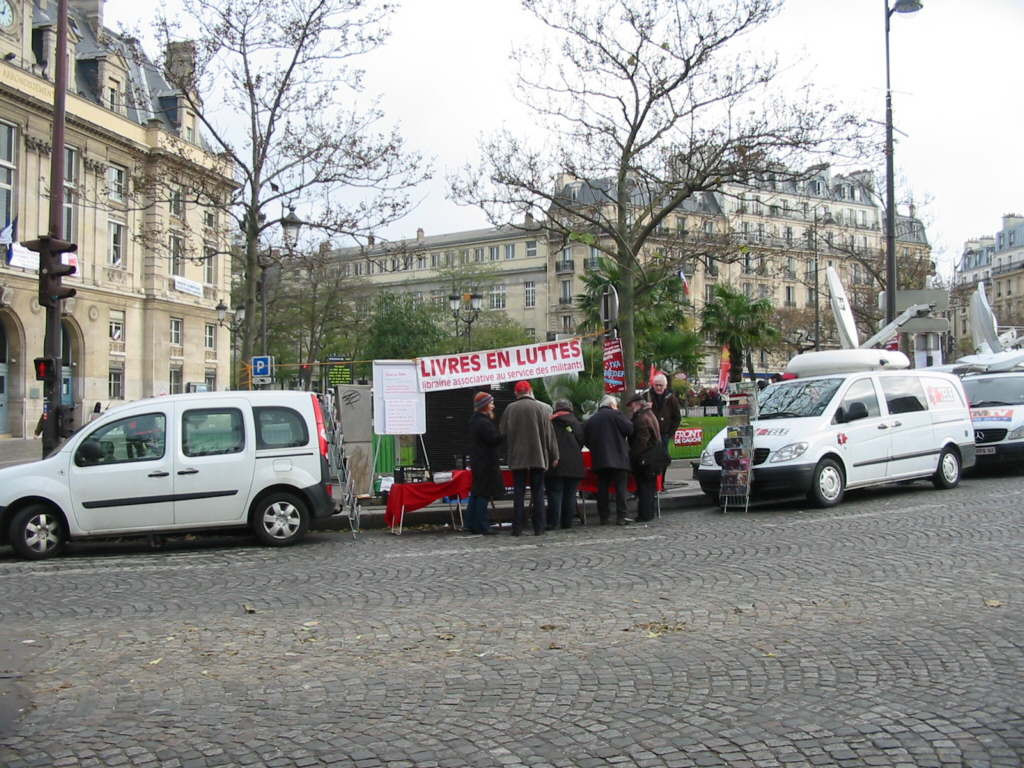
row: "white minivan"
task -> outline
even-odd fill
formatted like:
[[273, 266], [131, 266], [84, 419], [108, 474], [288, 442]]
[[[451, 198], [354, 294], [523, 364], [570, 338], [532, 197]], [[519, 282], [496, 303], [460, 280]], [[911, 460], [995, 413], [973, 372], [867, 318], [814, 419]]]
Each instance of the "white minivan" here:
[[262, 543], [275, 547], [294, 543], [306, 533], [310, 519], [330, 516], [336, 511], [331, 492], [325, 424], [318, 396], [307, 392], [239, 391], [176, 395], [142, 400], [113, 408], [69, 438], [57, 451], [41, 461], [0, 469], [0, 544], [8, 544], [29, 560], [56, 556], [68, 540], [250, 527]]
[[[827, 507], [839, 504], [846, 489], [926, 478], [942, 489], [958, 486], [962, 471], [975, 463], [975, 443], [970, 411], [959, 379], [953, 375], [919, 370], [872, 370], [806, 376], [773, 384], [760, 393], [755, 428], [751, 497], [762, 498], [805, 495], [818, 506]], [[701, 455], [698, 477], [703, 492], [718, 501], [725, 429], [711, 441]], [[849, 350], [851, 358], [861, 350]]]

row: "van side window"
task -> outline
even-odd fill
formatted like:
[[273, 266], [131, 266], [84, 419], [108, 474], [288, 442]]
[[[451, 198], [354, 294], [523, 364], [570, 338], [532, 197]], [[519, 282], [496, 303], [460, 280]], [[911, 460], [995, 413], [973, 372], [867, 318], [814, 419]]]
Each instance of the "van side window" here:
[[[854, 403], [860, 403], [866, 410], [868, 416], [861, 418], [872, 418], [880, 416], [880, 409], [877, 395], [871, 379], [862, 379], [852, 384], [846, 393], [841, 404], [842, 414], [846, 415], [857, 411], [862, 413], [859, 406], [854, 407]], [[837, 419], [837, 423], [842, 423], [843, 420]]]
[[97, 429], [85, 439], [76, 452], [75, 460], [76, 466], [84, 466], [154, 460], [164, 457], [166, 437], [166, 418], [161, 412], [131, 417], [113, 422]]
[[928, 409], [924, 391], [919, 379], [911, 376], [895, 376], [891, 377], [880, 377], [883, 392], [886, 400], [889, 413], [894, 415], [898, 414], [924, 411]]
[[195, 409], [185, 411], [182, 417], [182, 450], [184, 455], [192, 457], [237, 453], [244, 451], [245, 441], [244, 423], [241, 410], [233, 408], [221, 408], [219, 409]]
[[305, 420], [302, 415], [293, 409], [282, 407], [254, 407], [254, 414], [256, 425], [256, 440], [258, 449], [297, 447], [307, 445], [309, 441], [309, 435]]

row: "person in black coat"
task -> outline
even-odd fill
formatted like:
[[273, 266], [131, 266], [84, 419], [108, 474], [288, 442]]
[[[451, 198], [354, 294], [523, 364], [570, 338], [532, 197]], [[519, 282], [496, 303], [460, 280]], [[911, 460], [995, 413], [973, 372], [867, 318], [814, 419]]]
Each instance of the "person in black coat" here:
[[464, 526], [470, 532], [485, 535], [491, 535], [488, 507], [492, 499], [499, 498], [504, 494], [505, 487], [500, 465], [499, 447], [502, 439], [497, 426], [494, 422], [494, 398], [487, 392], [478, 392], [474, 400], [474, 413], [470, 420], [469, 458], [472, 475], [471, 496], [467, 505]]
[[545, 479], [551, 513], [548, 519], [548, 529], [554, 529], [560, 521], [560, 528], [567, 529], [571, 528], [576, 506], [576, 496], [579, 484], [586, 474], [581, 450], [584, 444], [583, 429], [573, 412], [573, 407], [570, 400], [562, 398], [555, 401], [551, 421], [554, 428], [558, 448], [559, 460], [557, 465], [548, 469]]
[[618, 525], [626, 525], [629, 521], [626, 515], [626, 493], [628, 474], [630, 468], [629, 451], [627, 439], [633, 432], [633, 425], [627, 416], [618, 410], [618, 401], [614, 396], [605, 395], [600, 402], [599, 410], [587, 420], [584, 426], [584, 438], [592, 459], [592, 468], [598, 477], [597, 505], [601, 526], [610, 523], [610, 507], [609, 488], [614, 484], [616, 491], [616, 521]]

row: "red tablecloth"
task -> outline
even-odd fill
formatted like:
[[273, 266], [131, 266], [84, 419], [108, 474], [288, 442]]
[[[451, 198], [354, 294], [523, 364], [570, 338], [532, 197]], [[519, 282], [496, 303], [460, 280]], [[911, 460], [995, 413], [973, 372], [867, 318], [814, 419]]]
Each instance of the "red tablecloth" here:
[[470, 470], [454, 470], [450, 481], [442, 483], [421, 483], [393, 484], [389, 492], [385, 515], [385, 524], [392, 529], [401, 524], [404, 513], [422, 508], [444, 497], [464, 498], [469, 492], [472, 484], [472, 475]]
[[[599, 477], [591, 468], [591, 459], [589, 451], [584, 450], [583, 455], [586, 474], [580, 483], [579, 490], [588, 493], [597, 493]], [[512, 488], [514, 484], [511, 470], [505, 469], [502, 473], [506, 488]], [[630, 471], [627, 476], [627, 492], [635, 493], [636, 486], [634, 476]], [[663, 491], [663, 476], [658, 475], [656, 485], [656, 491]], [[614, 485], [610, 487], [610, 492], [614, 495], [615, 490]]]

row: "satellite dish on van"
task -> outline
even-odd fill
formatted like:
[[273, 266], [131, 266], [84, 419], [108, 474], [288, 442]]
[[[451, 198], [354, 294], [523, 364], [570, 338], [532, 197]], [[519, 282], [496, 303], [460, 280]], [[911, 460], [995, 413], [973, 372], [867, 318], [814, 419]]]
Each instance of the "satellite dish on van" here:
[[859, 339], [851, 307], [837, 270], [832, 266], [828, 266], [826, 272], [826, 279], [830, 293], [830, 304], [834, 313], [841, 345], [845, 349], [855, 349], [859, 347]]
[[995, 353], [1004, 350], [998, 336], [996, 319], [987, 300], [984, 290], [984, 282], [980, 281], [969, 302], [969, 317], [975, 349], [979, 353]]

